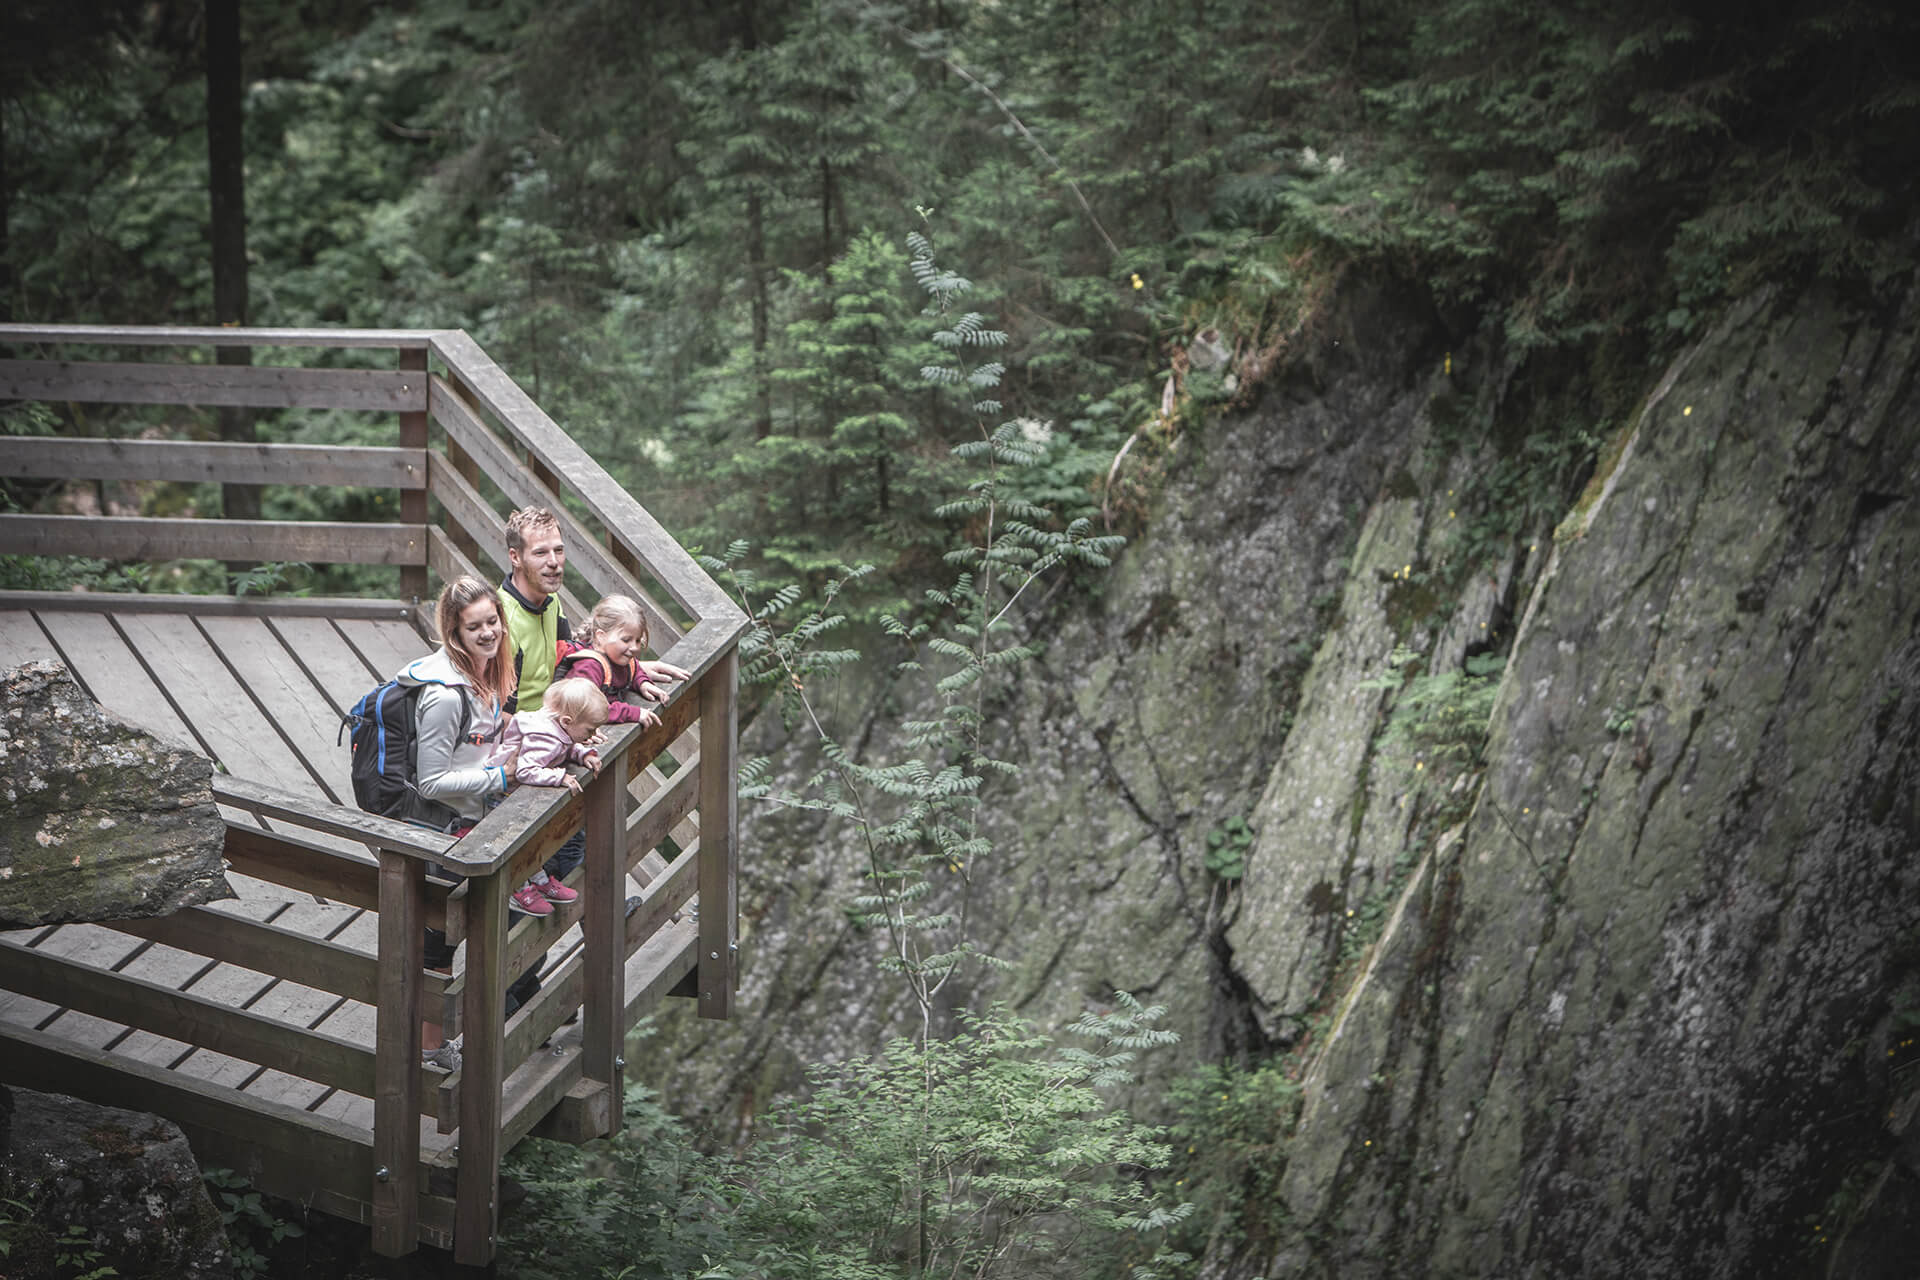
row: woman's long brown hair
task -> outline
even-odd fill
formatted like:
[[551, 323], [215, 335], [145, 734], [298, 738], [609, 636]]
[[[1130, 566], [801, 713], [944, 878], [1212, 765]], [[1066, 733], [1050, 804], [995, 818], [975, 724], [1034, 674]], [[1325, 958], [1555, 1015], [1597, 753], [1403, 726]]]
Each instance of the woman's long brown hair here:
[[475, 578], [463, 576], [447, 584], [438, 598], [436, 610], [436, 628], [452, 662], [482, 697], [491, 700], [496, 708], [504, 706], [513, 692], [514, 678], [509, 654], [512, 642], [501, 621], [501, 640], [496, 652], [483, 668], [478, 665], [474, 656], [466, 651], [461, 641], [460, 619], [466, 608], [483, 599], [492, 602], [497, 612], [499, 605], [493, 589]]

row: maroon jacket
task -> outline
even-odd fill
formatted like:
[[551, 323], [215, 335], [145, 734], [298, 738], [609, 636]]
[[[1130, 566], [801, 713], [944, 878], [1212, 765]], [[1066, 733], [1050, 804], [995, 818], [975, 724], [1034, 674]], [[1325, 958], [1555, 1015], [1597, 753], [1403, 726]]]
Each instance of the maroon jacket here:
[[617, 668], [605, 655], [592, 648], [580, 647], [563, 653], [554, 673], [554, 679], [581, 678], [591, 680], [608, 698], [610, 723], [638, 722], [647, 714], [642, 708], [622, 701], [621, 694], [636, 690], [649, 679], [636, 663]]

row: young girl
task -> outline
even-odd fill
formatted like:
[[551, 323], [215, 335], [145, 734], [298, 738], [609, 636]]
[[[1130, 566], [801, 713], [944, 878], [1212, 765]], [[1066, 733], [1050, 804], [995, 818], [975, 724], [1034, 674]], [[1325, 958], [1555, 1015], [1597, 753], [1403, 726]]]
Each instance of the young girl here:
[[[564, 771], [569, 762], [585, 765], [597, 776], [601, 767], [600, 757], [586, 744], [608, 720], [608, 702], [591, 682], [576, 678], [556, 680], [547, 688], [541, 709], [515, 713], [502, 735], [500, 755], [514, 759], [518, 780], [533, 786], [564, 786], [579, 795], [583, 789], [578, 779]], [[554, 903], [573, 902], [579, 894], [541, 870], [511, 894], [513, 904], [530, 915], [551, 915]]]
[[637, 602], [627, 596], [609, 595], [597, 603], [589, 615], [581, 643], [562, 654], [555, 672], [555, 679], [569, 677], [588, 679], [608, 698], [610, 723], [659, 724], [655, 713], [622, 701], [621, 694], [632, 693], [649, 700], [662, 702], [667, 696], [659, 681], [687, 679], [689, 671], [662, 661], [643, 661], [639, 656], [649, 641], [647, 622]]

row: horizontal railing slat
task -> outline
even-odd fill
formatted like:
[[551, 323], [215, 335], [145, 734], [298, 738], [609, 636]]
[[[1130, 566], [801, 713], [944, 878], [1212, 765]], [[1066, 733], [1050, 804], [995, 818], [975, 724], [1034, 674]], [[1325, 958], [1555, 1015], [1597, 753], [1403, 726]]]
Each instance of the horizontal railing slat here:
[[[210, 907], [191, 907], [168, 916], [102, 922], [108, 928], [268, 975], [293, 976], [303, 985], [372, 1005], [378, 1003], [378, 961], [374, 955], [232, 912]], [[423, 972], [424, 997], [437, 1000], [443, 995], [448, 979], [439, 973]]]
[[437, 331], [404, 329], [308, 328], [237, 328], [218, 326], [35, 325], [24, 323], [0, 323], [0, 345], [31, 343], [69, 343], [99, 345], [253, 347], [325, 347], [421, 350], [428, 348]]
[[407, 605], [390, 599], [332, 597], [216, 596], [90, 591], [60, 592], [0, 591], [0, 611], [27, 610], [128, 614], [145, 613], [182, 614], [201, 617], [315, 617], [388, 621], [407, 621], [410, 611]]
[[[221, 774], [213, 779], [212, 790], [216, 802], [266, 817], [286, 820], [293, 824], [427, 860], [445, 859], [460, 843], [457, 838], [373, 814], [290, 793], [247, 779]], [[342, 855], [334, 854], [341, 861], [349, 861]]]
[[39, 479], [155, 480], [249, 484], [340, 485], [394, 488], [422, 488], [427, 482], [427, 450], [361, 446], [335, 446], [187, 441], [161, 441], [60, 437], [0, 437], [0, 476]]
[[424, 377], [416, 372], [239, 365], [148, 364], [53, 360], [0, 360], [0, 398], [57, 402], [159, 404], [420, 412], [426, 409], [427, 395]]
[[423, 525], [305, 521], [299, 522], [103, 516], [52, 516], [0, 514], [0, 552], [36, 555], [81, 555], [113, 560], [211, 559], [395, 565], [426, 564], [426, 551]]
[[357, 1044], [124, 973], [118, 973], [40, 953], [23, 944], [0, 938], [6, 989], [41, 1000], [365, 1096], [372, 1096], [374, 1054]]
[[[78, 1044], [46, 1032], [0, 1023], [0, 1061], [6, 1062], [8, 1079], [21, 1086], [163, 1115], [182, 1127], [202, 1164], [246, 1169], [256, 1188], [355, 1222], [363, 1219], [374, 1176], [370, 1133], [346, 1122], [257, 1097], [181, 1073]], [[451, 1202], [444, 1197], [421, 1195], [421, 1239], [444, 1248], [451, 1240]]]
[[[378, 867], [370, 858], [354, 858], [314, 842], [289, 834], [231, 825], [226, 830], [224, 854], [235, 872], [326, 900], [371, 911], [378, 911]], [[454, 892], [442, 882], [427, 881], [426, 924], [431, 927], [445, 929]], [[451, 906], [458, 927], [458, 906]]]

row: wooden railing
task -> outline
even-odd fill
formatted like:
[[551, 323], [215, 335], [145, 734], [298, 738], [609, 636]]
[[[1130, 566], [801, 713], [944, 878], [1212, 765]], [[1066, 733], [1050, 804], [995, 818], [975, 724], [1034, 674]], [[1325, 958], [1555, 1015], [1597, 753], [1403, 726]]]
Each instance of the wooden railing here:
[[[617, 726], [601, 752], [606, 767], [577, 796], [559, 788], [519, 788], [460, 840], [236, 777], [216, 776], [215, 798], [229, 813], [225, 852], [236, 872], [378, 912], [376, 955], [208, 907], [115, 929], [376, 1006], [373, 1048], [106, 970], [82, 972], [2, 942], [8, 988], [269, 1067], [374, 1100], [371, 1134], [259, 1114], [179, 1080], [153, 1084], [218, 1149], [256, 1143], [249, 1164], [265, 1187], [371, 1223], [378, 1252], [404, 1254], [420, 1240], [451, 1246], [460, 1262], [492, 1259], [500, 1154], [532, 1129], [581, 1141], [620, 1125], [624, 1036], [643, 1006], [677, 986], [709, 1017], [727, 1017], [737, 983], [736, 654], [745, 618], [651, 516], [541, 411], [463, 332], [263, 330], [0, 325], [0, 347], [46, 349], [46, 357], [0, 360], [0, 399], [341, 409], [399, 414], [396, 444], [383, 448], [0, 436], [0, 476], [373, 487], [396, 491], [395, 520], [366, 524], [0, 514], [0, 552], [155, 561], [187, 558], [397, 565], [400, 605], [430, 634], [430, 575], [497, 580], [507, 568], [500, 504], [549, 506], [560, 518], [570, 563], [593, 592], [633, 595], [647, 612], [655, 651], [693, 674], [662, 709], [659, 727]], [[397, 353], [397, 370], [58, 359], [57, 351], [119, 346], [192, 349], [208, 362], [216, 346], [384, 349]], [[93, 595], [60, 597], [61, 608], [363, 616], [397, 606], [368, 600]], [[588, 845], [579, 901], [507, 929], [509, 892], [577, 829]], [[505, 986], [579, 922], [583, 944], [510, 1019], [503, 1014]], [[464, 1036], [463, 1068], [452, 1076], [420, 1067], [418, 1043], [423, 1018]], [[436, 1163], [423, 1159], [420, 1116], [457, 1141], [457, 1188], [451, 1197], [428, 1185]], [[430, 925], [465, 943], [464, 961], [449, 975], [423, 968], [423, 930]], [[580, 1051], [557, 1057], [539, 1048], [579, 1008]], [[623, 886], [630, 872], [646, 887], [630, 915]], [[0, 593], [0, 607], [33, 607], [34, 593]], [[566, 613], [580, 619], [588, 601], [562, 590]], [[697, 897], [697, 927], [682, 919]]]

